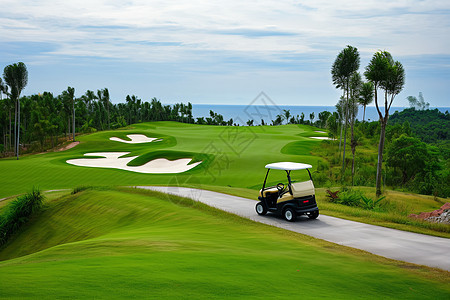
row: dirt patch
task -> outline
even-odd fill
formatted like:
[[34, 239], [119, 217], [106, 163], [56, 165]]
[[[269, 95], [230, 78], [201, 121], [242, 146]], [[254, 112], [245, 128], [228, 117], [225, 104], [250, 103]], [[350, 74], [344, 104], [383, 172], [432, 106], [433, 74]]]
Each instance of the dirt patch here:
[[67, 150], [72, 148], [76, 146], [81, 142], [77, 141], [74, 141], [76, 142], [73, 142], [61, 148], [54, 150], [54, 152], [58, 152]]

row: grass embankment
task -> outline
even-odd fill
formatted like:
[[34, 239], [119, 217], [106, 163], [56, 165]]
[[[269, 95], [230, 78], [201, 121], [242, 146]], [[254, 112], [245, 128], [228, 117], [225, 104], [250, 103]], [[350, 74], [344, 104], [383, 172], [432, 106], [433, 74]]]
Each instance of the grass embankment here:
[[290, 298], [294, 297], [346, 299], [351, 298], [422, 298], [448, 299], [450, 293], [448, 272], [413, 265], [386, 259], [357, 250], [329, 243], [243, 219], [186, 199], [140, 190], [122, 189], [118, 190], [89, 190], [47, 201], [44, 210], [38, 215], [0, 251], [0, 289], [2, 298], [126, 298], [257, 298]]

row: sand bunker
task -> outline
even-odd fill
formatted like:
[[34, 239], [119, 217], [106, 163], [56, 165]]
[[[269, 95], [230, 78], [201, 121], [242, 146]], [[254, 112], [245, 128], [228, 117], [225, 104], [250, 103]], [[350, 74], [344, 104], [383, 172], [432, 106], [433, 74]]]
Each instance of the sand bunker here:
[[86, 153], [85, 156], [96, 156], [101, 158], [85, 158], [66, 160], [67, 163], [78, 166], [91, 167], [108, 168], [119, 169], [141, 173], [163, 174], [174, 173], [181, 173], [189, 170], [195, 167], [201, 163], [201, 161], [196, 163], [188, 164], [193, 160], [189, 158], [184, 158], [171, 161], [164, 158], [160, 158], [152, 160], [141, 166], [128, 166], [127, 164], [139, 156], [125, 157], [121, 157], [128, 154], [131, 152], [100, 152], [98, 153]]
[[313, 139], [324, 140], [336, 140], [334, 139], [327, 137], [309, 137]]
[[314, 131], [317, 133], [325, 133], [327, 132], [321, 131]]
[[124, 140], [120, 138], [116, 137], [111, 137], [110, 140], [119, 142], [132, 144], [145, 143], [162, 141], [162, 139], [154, 138], [150, 138], [144, 135], [140, 134], [131, 134], [126, 136], [131, 140]]

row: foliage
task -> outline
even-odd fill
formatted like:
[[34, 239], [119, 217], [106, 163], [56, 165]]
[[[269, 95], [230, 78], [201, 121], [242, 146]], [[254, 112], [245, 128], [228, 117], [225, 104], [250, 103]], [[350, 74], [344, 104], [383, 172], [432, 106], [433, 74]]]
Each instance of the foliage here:
[[345, 190], [340, 192], [338, 198], [333, 199], [332, 203], [343, 204], [341, 205], [352, 206], [360, 206], [360, 203], [361, 193], [357, 191], [353, 190], [347, 190], [343, 189]]
[[367, 197], [363, 195], [361, 195], [361, 204], [362, 208], [370, 210], [372, 210], [376, 208], [380, 205], [380, 201], [381, 201], [387, 197], [385, 196], [383, 196], [374, 201], [372, 198]]
[[9, 204], [2, 215], [0, 215], [0, 246], [5, 244], [12, 234], [16, 232], [26, 223], [27, 223], [32, 214], [37, 212], [41, 208], [44, 197], [43, 196], [38, 189], [33, 188], [32, 192], [25, 194], [27, 195], [20, 196]]
[[443, 113], [437, 109], [431, 110], [417, 110], [414, 108], [409, 108], [399, 112], [395, 112], [390, 118], [390, 124], [394, 125], [397, 124], [402, 124], [405, 122], [409, 122], [412, 133], [418, 138], [427, 143], [441, 143], [450, 140], [450, 116], [449, 112]]
[[373, 199], [364, 195], [361, 191], [357, 190], [352, 190], [345, 188], [342, 189], [344, 190], [340, 191], [339, 190], [334, 192], [330, 190], [326, 190], [326, 197], [330, 203], [340, 204], [352, 207], [360, 207], [367, 210], [371, 210], [378, 209], [382, 200], [387, 197], [383, 196], [374, 201]]
[[71, 193], [72, 194], [76, 194], [81, 192], [84, 191], [88, 190], [93, 189], [93, 186], [79, 186], [75, 187]]
[[426, 144], [415, 138], [403, 134], [392, 141], [387, 149], [387, 155], [386, 164], [390, 167], [399, 169], [402, 174], [402, 185], [413, 178], [425, 168], [426, 161], [429, 159], [429, 155]]
[[417, 98], [413, 96], [408, 96], [407, 99], [411, 108], [415, 108], [419, 110], [425, 110], [429, 109], [430, 104], [424, 100], [422, 92], [419, 92], [419, 94], [418, 98]]
[[364, 82], [366, 83], [362, 83], [361, 87], [360, 96], [358, 100], [359, 104], [363, 106], [364, 108], [363, 121], [365, 121], [365, 114], [366, 106], [373, 102], [374, 94], [374, 86], [372, 82]]

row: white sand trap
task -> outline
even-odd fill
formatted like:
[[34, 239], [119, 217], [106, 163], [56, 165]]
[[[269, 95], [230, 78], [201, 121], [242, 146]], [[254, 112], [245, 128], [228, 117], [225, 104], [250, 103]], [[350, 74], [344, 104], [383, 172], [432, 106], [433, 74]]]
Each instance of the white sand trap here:
[[91, 167], [108, 168], [119, 169], [141, 173], [163, 174], [172, 173], [181, 173], [189, 170], [195, 167], [201, 163], [202, 161], [191, 164], [192, 159], [188, 158], [184, 158], [171, 161], [164, 158], [160, 158], [152, 160], [141, 166], [128, 166], [127, 164], [139, 156], [125, 157], [120, 157], [131, 153], [129, 152], [101, 152], [97, 153], [86, 153], [85, 156], [98, 156], [103, 158], [86, 158], [66, 160], [67, 163], [78, 166]]
[[313, 139], [324, 140], [336, 140], [334, 139], [327, 137], [309, 137]]
[[327, 132], [321, 131], [314, 131], [317, 133], [325, 133]]
[[131, 140], [126, 140], [116, 137], [111, 137], [110, 140], [119, 142], [132, 144], [145, 143], [162, 141], [162, 139], [154, 138], [150, 138], [144, 135], [140, 134], [131, 134], [126, 136]]

